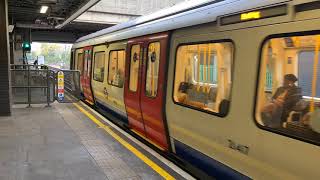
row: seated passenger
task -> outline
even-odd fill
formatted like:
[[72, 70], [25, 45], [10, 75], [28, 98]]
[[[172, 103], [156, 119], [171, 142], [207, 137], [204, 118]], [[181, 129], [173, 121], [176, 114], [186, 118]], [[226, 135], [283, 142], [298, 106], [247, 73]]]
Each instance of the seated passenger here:
[[311, 113], [309, 112], [305, 114], [302, 119], [301, 123], [306, 126], [309, 126], [310, 125], [310, 121]]
[[272, 98], [271, 102], [264, 107], [263, 108], [261, 112], [262, 121], [263, 121], [265, 125], [272, 127], [281, 127], [288, 117], [290, 112], [292, 111], [295, 106], [302, 98], [301, 89], [294, 84], [298, 80], [295, 75], [291, 74], [286, 74], [284, 78], [283, 86], [278, 88]]

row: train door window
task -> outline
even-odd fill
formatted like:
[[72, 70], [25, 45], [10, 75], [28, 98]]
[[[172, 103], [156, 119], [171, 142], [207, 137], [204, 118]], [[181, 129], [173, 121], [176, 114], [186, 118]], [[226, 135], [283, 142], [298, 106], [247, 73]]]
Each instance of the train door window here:
[[104, 81], [105, 58], [105, 52], [96, 52], [94, 56], [94, 74], [93, 79], [97, 81], [102, 82]]
[[268, 39], [265, 43], [262, 50], [259, 85], [256, 107], [256, 120], [261, 126], [277, 130], [289, 135], [304, 139], [308, 141], [320, 141], [320, 134], [313, 131], [310, 123], [310, 119], [315, 113], [320, 111], [320, 62], [319, 64], [320, 35], [301, 35], [297, 36], [282, 36], [275, 38]]
[[114, 86], [116, 86], [122, 88], [123, 86], [124, 78], [125, 60], [125, 51], [123, 50], [118, 50], [114, 51], [111, 51], [109, 57], [109, 64], [108, 79], [108, 83]]
[[91, 55], [92, 51], [91, 50], [87, 50], [86, 52], [85, 50], [86, 56], [86, 62], [85, 60], [86, 64], [85, 71], [87, 72], [87, 76], [90, 77], [91, 76], [90, 72], [91, 74]]
[[83, 59], [84, 61], [83, 57], [83, 53], [79, 53], [78, 56], [78, 61], [77, 59], [78, 64], [77, 62], [77, 68], [80, 72], [82, 75], [83, 71], [83, 65], [84, 67]]
[[75, 64], [74, 55], [75, 51], [73, 50], [71, 50], [70, 59], [70, 64], [69, 69], [72, 70], [76, 67], [73, 66], [75, 66], [74, 62]]
[[140, 45], [133, 45], [131, 49], [130, 69], [129, 84], [129, 90], [135, 92], [137, 91], [138, 83], [139, 74], [140, 56]]
[[230, 98], [230, 93], [232, 82], [233, 47], [232, 42], [222, 42], [218, 43], [197, 44], [187, 45], [183, 45], [179, 47], [176, 56], [176, 64], [174, 90], [174, 101], [179, 104], [192, 108], [216, 114], [220, 116], [226, 116], [229, 110]]
[[155, 42], [150, 44], [149, 43], [148, 50], [147, 71], [146, 76], [146, 96], [152, 97], [156, 97], [157, 93], [158, 85], [159, 64], [160, 58], [160, 42]]

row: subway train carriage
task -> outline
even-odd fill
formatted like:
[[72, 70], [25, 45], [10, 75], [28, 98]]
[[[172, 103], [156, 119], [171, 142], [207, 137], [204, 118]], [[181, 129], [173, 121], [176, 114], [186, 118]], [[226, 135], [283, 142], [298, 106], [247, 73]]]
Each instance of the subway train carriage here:
[[172, 158], [178, 164], [200, 179], [318, 179], [320, 175], [318, 168], [320, 160], [320, 66], [319, 58], [320, 42], [320, 1], [308, 0], [221, 0], [203, 4], [189, 1], [97, 32], [81, 38], [73, 46], [71, 63], [73, 69], [81, 70], [81, 88], [83, 100], [90, 104], [117, 124], [131, 132], [148, 144]]

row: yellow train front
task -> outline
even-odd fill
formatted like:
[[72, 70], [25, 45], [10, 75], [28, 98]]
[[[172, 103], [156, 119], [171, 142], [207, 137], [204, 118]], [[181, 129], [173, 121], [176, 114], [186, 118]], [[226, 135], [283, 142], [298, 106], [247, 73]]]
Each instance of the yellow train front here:
[[235, 1], [214, 1], [205, 5], [181, 7], [177, 12], [174, 7], [149, 15], [140, 17], [128, 23], [120, 25], [80, 38], [73, 47], [72, 67], [81, 71], [81, 83], [83, 99], [95, 107], [102, 113], [115, 122], [141, 137], [150, 144], [172, 157], [190, 172], [200, 179], [317, 179], [320, 175], [317, 165], [320, 160], [320, 76], [319, 50], [320, 46], [320, 1], [305, 0], [275, 0], [251, 1], [247, 0]]

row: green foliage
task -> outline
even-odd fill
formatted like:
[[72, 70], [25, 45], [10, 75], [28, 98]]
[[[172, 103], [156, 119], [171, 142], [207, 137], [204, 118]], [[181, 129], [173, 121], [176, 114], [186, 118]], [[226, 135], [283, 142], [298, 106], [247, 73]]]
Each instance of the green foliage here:
[[43, 43], [42, 45], [41, 43], [41, 56], [42, 54], [45, 58], [45, 63], [49, 65], [56, 65], [60, 66], [62, 64], [67, 66], [68, 67], [69, 67], [70, 61], [70, 49], [69, 49], [62, 45], [56, 44]]
[[34, 60], [37, 59], [37, 56], [44, 56], [45, 62], [46, 65], [57, 66], [61, 66], [59, 67], [68, 69], [70, 65], [71, 45], [66, 44], [46, 43], [41, 43], [38, 49], [34, 49], [31, 53]]

